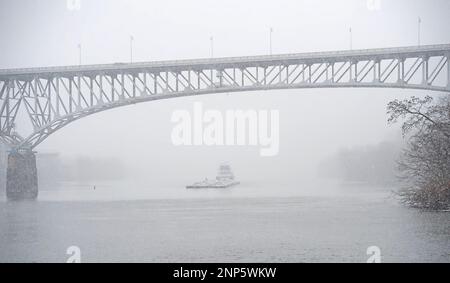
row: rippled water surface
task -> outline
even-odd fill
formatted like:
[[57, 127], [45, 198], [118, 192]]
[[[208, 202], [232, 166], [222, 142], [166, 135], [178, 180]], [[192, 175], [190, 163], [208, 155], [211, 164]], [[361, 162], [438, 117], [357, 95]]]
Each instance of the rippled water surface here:
[[265, 197], [231, 196], [221, 192], [214, 196], [204, 192], [209, 197], [180, 199], [173, 198], [140, 200], [87, 199], [73, 191], [69, 198], [54, 192], [42, 192], [38, 202], [12, 202], [0, 201], [0, 262], [65, 262], [69, 256], [65, 253], [69, 246], [78, 246], [81, 250], [81, 261], [86, 262], [108, 261], [143, 262], [311, 262], [365, 262], [368, 258], [366, 251], [369, 246], [379, 246], [383, 262], [450, 262], [450, 212], [425, 212], [406, 208], [399, 205], [385, 193], [329, 196]]

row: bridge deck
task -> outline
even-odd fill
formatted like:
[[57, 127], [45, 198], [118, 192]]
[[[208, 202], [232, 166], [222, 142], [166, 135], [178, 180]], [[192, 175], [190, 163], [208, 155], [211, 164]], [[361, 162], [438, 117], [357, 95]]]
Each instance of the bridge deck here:
[[[283, 89], [361, 87], [416, 89], [450, 93], [450, 44], [423, 46], [325, 52], [239, 57], [129, 63], [0, 70], [0, 139], [16, 148], [34, 148], [52, 134], [72, 122], [92, 114], [122, 106], [156, 100], [186, 96], [227, 92]], [[26, 116], [33, 127], [30, 131], [22, 130], [16, 131], [15, 122], [19, 114]]]
[[246, 67], [257, 66], [272, 63], [278, 64], [289, 63], [311, 63], [323, 61], [333, 61], [337, 62], [346, 61], [353, 59], [359, 60], [386, 59], [396, 56], [403, 58], [414, 57], [424, 54], [428, 56], [442, 56], [450, 54], [450, 44], [442, 44], [438, 45], [432, 45], [409, 47], [353, 50], [325, 52], [320, 52], [254, 56], [217, 58], [161, 61], [130, 63], [98, 64], [94, 65], [68, 66], [10, 69], [0, 69], [0, 80], [5, 80], [9, 78], [19, 78], [22, 76], [35, 76], [57, 74], [61, 76], [85, 73], [122, 72], [120, 71], [130, 72], [144, 69], [158, 71], [176, 71], [189, 69], [224, 68], [242, 65]]

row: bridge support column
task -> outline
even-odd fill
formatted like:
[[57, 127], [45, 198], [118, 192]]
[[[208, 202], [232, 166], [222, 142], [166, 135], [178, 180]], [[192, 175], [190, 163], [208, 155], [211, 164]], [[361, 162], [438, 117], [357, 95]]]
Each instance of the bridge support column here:
[[9, 200], [33, 200], [37, 198], [38, 194], [38, 184], [37, 175], [36, 158], [35, 153], [30, 150], [24, 151], [11, 151], [8, 156], [6, 188], [7, 198]]

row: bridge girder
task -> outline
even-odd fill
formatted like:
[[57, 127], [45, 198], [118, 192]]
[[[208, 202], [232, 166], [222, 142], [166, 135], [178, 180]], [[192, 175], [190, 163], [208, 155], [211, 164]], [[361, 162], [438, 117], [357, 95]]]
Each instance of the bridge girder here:
[[[429, 46], [352, 51], [300, 54], [210, 59], [144, 63], [42, 68], [0, 71], [0, 140], [14, 148], [26, 148], [33, 149], [50, 135], [73, 121], [95, 113], [122, 106], [154, 100], [213, 93], [281, 89], [309, 88], [367, 87], [417, 89], [450, 93], [450, 45]], [[23, 111], [34, 129], [28, 134], [16, 131], [16, 121], [19, 111]]]

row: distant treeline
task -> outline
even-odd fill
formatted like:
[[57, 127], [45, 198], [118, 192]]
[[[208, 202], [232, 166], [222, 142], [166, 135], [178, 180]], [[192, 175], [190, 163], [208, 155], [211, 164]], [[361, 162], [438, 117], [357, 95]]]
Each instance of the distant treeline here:
[[37, 157], [38, 177], [40, 186], [56, 186], [61, 183], [68, 182], [76, 182], [80, 183], [96, 181], [102, 181], [117, 180], [126, 177], [126, 167], [120, 160], [113, 158], [86, 157], [64, 158], [61, 157], [57, 154], [38, 154]]
[[[39, 186], [46, 187], [58, 187], [59, 183], [70, 182], [77, 182], [81, 183], [85, 182], [117, 180], [126, 177], [126, 166], [120, 160], [112, 158], [101, 158], [79, 157], [67, 159], [62, 157], [58, 154], [41, 154], [37, 153], [37, 162]], [[6, 186], [7, 154], [5, 146], [0, 144], [0, 190], [4, 191]]]
[[319, 175], [324, 178], [335, 179], [344, 182], [349, 182], [362, 183], [370, 185], [389, 185], [393, 184], [397, 181], [396, 174], [396, 162], [401, 150], [401, 144], [394, 142], [383, 142], [379, 144], [361, 147], [348, 148], [339, 150], [336, 154], [324, 160], [319, 167]]

